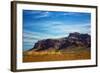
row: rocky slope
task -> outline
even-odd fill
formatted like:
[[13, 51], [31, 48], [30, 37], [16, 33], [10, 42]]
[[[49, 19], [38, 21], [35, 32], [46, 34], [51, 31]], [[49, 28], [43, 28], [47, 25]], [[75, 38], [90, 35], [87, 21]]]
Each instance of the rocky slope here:
[[61, 38], [57, 39], [49, 39], [39, 40], [39, 41], [35, 43], [34, 47], [31, 49], [30, 48], [30, 52], [31, 50], [38, 51], [44, 51], [55, 50], [59, 51], [57, 50], [65, 50], [71, 48], [79, 47], [83, 47], [87, 49], [89, 48], [90, 50], [91, 44], [91, 36], [88, 34], [83, 34], [76, 32], [72, 33], [70, 33], [68, 37]]

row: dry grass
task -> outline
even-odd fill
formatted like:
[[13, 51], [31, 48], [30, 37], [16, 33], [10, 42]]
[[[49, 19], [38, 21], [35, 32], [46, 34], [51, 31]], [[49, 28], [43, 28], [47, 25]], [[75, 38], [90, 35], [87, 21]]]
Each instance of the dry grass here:
[[24, 52], [23, 55], [23, 62], [34, 62], [47, 61], [55, 61], [68, 60], [79, 60], [86, 59], [90, 59], [91, 57], [90, 51], [86, 50], [77, 50], [79, 51], [75, 50], [70, 50], [72, 51], [68, 50], [66, 51], [62, 52], [64, 51], [57, 51], [59, 52], [55, 51], [51, 51], [47, 52], [49, 51], [44, 51], [38, 52], [32, 51]]

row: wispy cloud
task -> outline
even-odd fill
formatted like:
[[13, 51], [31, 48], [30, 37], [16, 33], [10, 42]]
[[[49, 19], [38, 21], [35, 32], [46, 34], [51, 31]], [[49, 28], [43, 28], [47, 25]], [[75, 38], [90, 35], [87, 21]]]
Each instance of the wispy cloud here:
[[[43, 27], [40, 29], [45, 31], [45, 33], [46, 33], [58, 36], [60, 35], [64, 35], [62, 34], [67, 35], [69, 33], [76, 32], [85, 33], [89, 33], [90, 31], [90, 23], [85, 24], [87, 23], [79, 24], [73, 24], [75, 25], [61, 22], [57, 21], [59, 22], [55, 21], [55, 22], [51, 22], [46, 25], [45, 24], [41, 26]], [[34, 28], [33, 27], [33, 29], [34, 29]], [[87, 31], [87, 29], [88, 29], [88, 30]]]
[[36, 17], [35, 15], [35, 18], [40, 18], [49, 17], [50, 13], [51, 12], [45, 11], [47, 12], [43, 12], [39, 13]]
[[[60, 15], [68, 15], [68, 16], [72, 16], [73, 15], [73, 16], [81, 16], [84, 15], [82, 13], [79, 13], [79, 12], [64, 12], [63, 14]], [[85, 14], [85, 13], [84, 14]]]

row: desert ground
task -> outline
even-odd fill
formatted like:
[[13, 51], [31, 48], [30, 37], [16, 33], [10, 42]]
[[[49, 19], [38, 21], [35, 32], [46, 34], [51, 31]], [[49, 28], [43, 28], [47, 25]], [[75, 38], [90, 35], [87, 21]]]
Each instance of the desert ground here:
[[56, 50], [48, 51], [38, 51], [40, 52], [32, 51], [24, 51], [23, 54], [23, 62], [36, 62], [49, 61], [56, 61], [69, 60], [80, 60], [91, 59], [91, 55], [90, 50], [89, 50], [82, 48], [84, 49], [78, 48], [76, 49], [67, 50], [65, 51], [66, 50], [62, 51], [54, 51]]

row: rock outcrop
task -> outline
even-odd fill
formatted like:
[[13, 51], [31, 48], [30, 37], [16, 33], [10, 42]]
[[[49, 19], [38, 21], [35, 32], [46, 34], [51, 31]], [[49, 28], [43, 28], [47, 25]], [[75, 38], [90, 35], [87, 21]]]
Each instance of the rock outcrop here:
[[34, 46], [31, 50], [39, 51], [48, 50], [62, 50], [72, 47], [78, 47], [82, 46], [80, 47], [90, 48], [91, 46], [91, 36], [88, 34], [81, 34], [77, 32], [73, 32], [75, 33], [70, 33], [68, 37], [65, 37], [57, 39], [48, 39], [40, 40], [37, 42], [36, 42]]

